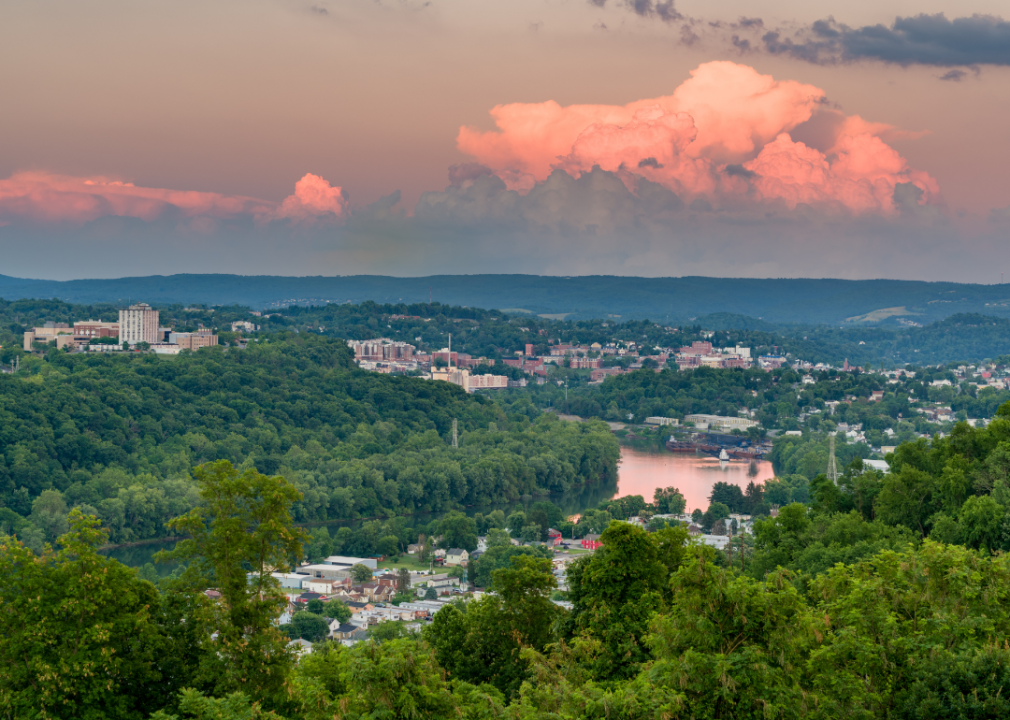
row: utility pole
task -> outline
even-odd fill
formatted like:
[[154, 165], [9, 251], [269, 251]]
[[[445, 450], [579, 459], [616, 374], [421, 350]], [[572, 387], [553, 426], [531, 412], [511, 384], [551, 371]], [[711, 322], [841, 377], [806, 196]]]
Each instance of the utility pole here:
[[835, 484], [837, 483], [839, 475], [837, 466], [837, 462], [835, 454], [835, 437], [832, 433], [829, 440], [829, 458], [826, 476]]

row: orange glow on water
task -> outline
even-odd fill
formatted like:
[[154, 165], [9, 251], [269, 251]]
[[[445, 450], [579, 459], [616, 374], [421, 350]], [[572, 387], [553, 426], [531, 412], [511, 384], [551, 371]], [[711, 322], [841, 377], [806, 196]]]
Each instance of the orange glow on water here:
[[645, 452], [622, 446], [618, 472], [618, 490], [615, 496], [640, 495], [648, 502], [652, 501], [655, 489], [662, 487], [677, 487], [687, 500], [687, 513], [696, 508], [707, 509], [712, 488], [716, 482], [727, 482], [745, 488], [749, 482], [762, 483], [775, 477], [770, 461], [734, 461], [722, 463], [714, 458], [684, 454]]

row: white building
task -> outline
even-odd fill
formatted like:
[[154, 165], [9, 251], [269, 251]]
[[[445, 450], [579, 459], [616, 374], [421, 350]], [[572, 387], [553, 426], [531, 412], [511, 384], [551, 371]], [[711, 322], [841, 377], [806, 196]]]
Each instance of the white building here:
[[121, 343], [128, 343], [132, 346], [141, 342], [153, 344], [159, 341], [159, 312], [145, 303], [139, 303], [119, 311], [119, 339]]
[[727, 430], [737, 429], [744, 430], [758, 424], [756, 421], [744, 418], [709, 415], [705, 414], [689, 414], [684, 417], [685, 422], [693, 422], [698, 429], [705, 429], [709, 428]]

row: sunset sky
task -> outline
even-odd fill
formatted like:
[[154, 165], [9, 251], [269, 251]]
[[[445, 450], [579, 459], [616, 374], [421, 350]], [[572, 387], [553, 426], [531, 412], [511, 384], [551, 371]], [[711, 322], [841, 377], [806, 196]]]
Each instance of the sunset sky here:
[[494, 273], [896, 278], [994, 283], [1010, 266], [1010, 23], [999, 16], [1007, 5], [990, 0], [854, 0], [837, 4], [766, 0], [333, 0], [32, 1], [0, 8], [0, 143], [0, 274], [54, 279], [199, 272], [288, 275]]

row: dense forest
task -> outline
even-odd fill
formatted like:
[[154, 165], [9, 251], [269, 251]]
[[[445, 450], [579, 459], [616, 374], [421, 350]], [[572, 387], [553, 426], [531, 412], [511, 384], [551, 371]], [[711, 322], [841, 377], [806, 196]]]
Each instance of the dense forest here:
[[[206, 461], [221, 460], [286, 476], [301, 494], [292, 511], [301, 523], [446, 510], [466, 505], [506, 502], [615, 478], [618, 446], [603, 423], [566, 423], [539, 411], [523, 397], [506, 406], [445, 383], [367, 373], [355, 368], [345, 343], [312, 335], [279, 333], [250, 344], [246, 350], [218, 347], [175, 356], [70, 354], [53, 349], [43, 358], [25, 358], [17, 375], [0, 375], [0, 524], [39, 547], [65, 530], [67, 509], [78, 507], [101, 518], [115, 543], [164, 536], [167, 521], [198, 503], [190, 469]], [[453, 421], [458, 423], [459, 448], [450, 447]]]
[[[852, 471], [840, 486], [819, 486], [812, 509], [796, 503], [757, 525], [755, 540], [720, 552], [691, 540], [684, 527], [658, 527], [651, 533], [624, 522], [609, 522], [599, 549], [570, 563], [566, 576], [569, 610], [551, 601], [558, 587], [549, 560], [537, 551], [512, 555], [490, 572], [489, 594], [445, 605], [420, 631], [396, 622], [382, 623], [352, 647], [321, 639], [300, 656], [288, 642], [290, 629], [305, 631], [324, 619], [309, 609], [295, 612], [290, 625], [276, 625], [286, 603], [266, 569], [283, 567], [302, 553], [303, 534], [291, 525], [299, 491], [284, 480], [216, 461], [195, 472], [201, 504], [170, 524], [190, 536], [169, 557], [189, 561], [184, 573], [154, 583], [94, 550], [106, 539], [96, 519], [74, 510], [68, 532], [38, 558], [14, 538], [0, 538], [0, 660], [0, 712], [4, 717], [259, 720], [502, 718], [588, 720], [592, 718], [663, 719], [1002, 718], [1009, 714], [1010, 651], [1002, 641], [1010, 631], [1010, 565], [1005, 554], [991, 552], [1006, 541], [988, 531], [1003, 525], [1004, 445], [1010, 444], [1010, 420], [1000, 419], [989, 433], [962, 432], [946, 446], [905, 448], [896, 481]], [[917, 505], [897, 487], [927, 486], [934, 472], [963, 477], [963, 482], [935, 482], [932, 500]], [[951, 544], [925, 539], [916, 514], [938, 510]]]

